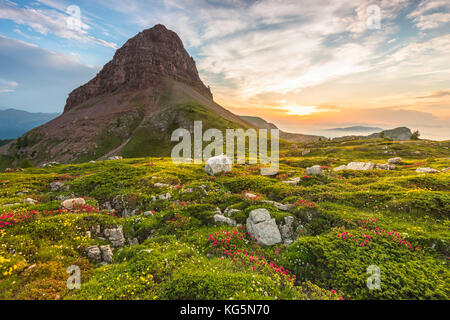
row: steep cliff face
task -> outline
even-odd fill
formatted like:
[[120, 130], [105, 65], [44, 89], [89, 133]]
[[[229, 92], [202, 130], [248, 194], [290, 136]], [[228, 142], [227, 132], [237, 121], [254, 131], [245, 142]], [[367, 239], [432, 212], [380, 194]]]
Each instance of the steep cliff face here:
[[188, 85], [204, 95], [212, 99], [211, 90], [204, 85], [199, 76], [195, 62], [185, 49], [181, 40], [175, 32], [168, 30], [164, 25], [157, 25], [152, 28], [143, 31], [129, 40], [116, 52], [112, 61], [106, 64], [97, 76], [86, 84], [76, 89], [69, 96], [64, 111], [68, 111], [92, 98], [127, 90], [142, 90], [159, 86], [164, 78], [172, 79]]
[[177, 34], [160, 25], [143, 31], [126, 42], [115, 54], [113, 59], [104, 66], [94, 79], [70, 93], [63, 114], [57, 118], [25, 134], [21, 139], [0, 148], [1, 153], [8, 154], [19, 161], [24, 158], [29, 158], [36, 164], [52, 161], [67, 163], [103, 159], [113, 155], [136, 156], [168, 156], [173, 145], [170, 140], [171, 132], [177, 128], [192, 129], [194, 120], [202, 120], [206, 128], [213, 126], [219, 129], [230, 127], [238, 127], [247, 128], [251, 125], [214, 102], [209, 88], [204, 85], [199, 76], [195, 62], [185, 49], [181, 40]]

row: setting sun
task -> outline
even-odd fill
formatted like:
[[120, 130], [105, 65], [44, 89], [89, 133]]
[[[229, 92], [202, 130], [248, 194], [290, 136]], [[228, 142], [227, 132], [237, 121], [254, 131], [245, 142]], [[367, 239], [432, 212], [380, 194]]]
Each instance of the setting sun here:
[[287, 106], [282, 108], [282, 109], [288, 110], [288, 114], [291, 115], [295, 115], [300, 116], [309, 115], [313, 112], [316, 112], [317, 110], [318, 109], [314, 106], [308, 106], [295, 105], [291, 106]]

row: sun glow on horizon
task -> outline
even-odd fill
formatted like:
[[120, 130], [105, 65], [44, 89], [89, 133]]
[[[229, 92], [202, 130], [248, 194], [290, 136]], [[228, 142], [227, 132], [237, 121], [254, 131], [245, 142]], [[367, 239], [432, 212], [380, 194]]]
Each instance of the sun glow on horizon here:
[[309, 115], [313, 112], [316, 112], [318, 107], [312, 106], [292, 105], [290, 106], [286, 106], [282, 107], [282, 109], [290, 111], [288, 113], [289, 115], [293, 115], [302, 116]]

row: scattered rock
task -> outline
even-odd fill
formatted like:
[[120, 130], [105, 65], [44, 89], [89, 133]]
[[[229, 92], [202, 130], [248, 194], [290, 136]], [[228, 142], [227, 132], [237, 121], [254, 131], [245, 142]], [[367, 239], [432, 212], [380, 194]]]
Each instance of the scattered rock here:
[[257, 197], [257, 195], [250, 193], [245, 193], [244, 197], [245, 195], [245, 197], [253, 199]]
[[150, 217], [154, 215], [153, 211], [147, 211], [142, 214], [146, 217]]
[[134, 239], [128, 239], [129, 246], [130, 245], [139, 245], [139, 240], [136, 238], [132, 238]]
[[99, 247], [101, 248], [100, 249], [102, 254], [102, 260], [107, 263], [112, 263], [113, 261], [113, 253], [111, 248], [110, 245], [103, 245]]
[[374, 163], [370, 162], [352, 162], [347, 165], [347, 170], [372, 170], [374, 167]]
[[97, 162], [93, 160], [88, 162], [91, 164], [95, 164]]
[[347, 168], [347, 166], [345, 165], [341, 165], [341, 166], [334, 168], [333, 171], [337, 171], [346, 170]]
[[104, 234], [112, 244], [115, 247], [121, 247], [124, 245], [125, 241], [125, 239], [123, 233], [122, 226], [120, 226], [114, 229], [106, 229], [104, 230]]
[[112, 203], [112, 208], [118, 212], [121, 217], [130, 217], [135, 215], [136, 213], [136, 209], [133, 204], [130, 204], [127, 195], [119, 194], [113, 198]]
[[271, 218], [268, 210], [262, 208], [251, 211], [249, 216], [247, 220], [247, 230], [252, 237], [256, 239], [257, 243], [262, 246], [270, 246], [282, 242], [281, 235], [275, 220]]
[[231, 159], [225, 155], [221, 155], [219, 156], [213, 157], [207, 160], [205, 167], [206, 174], [213, 175], [224, 172], [231, 172], [233, 163]]
[[11, 204], [4, 204], [3, 207], [7, 207], [21, 205], [21, 203], [15, 203]]
[[112, 156], [107, 159], [109, 160], [121, 160], [124, 158], [121, 156]]
[[54, 182], [50, 183], [50, 188], [52, 192], [56, 192], [61, 190], [63, 188], [64, 184], [64, 183], [57, 181], [58, 182]]
[[164, 194], [158, 195], [158, 199], [163, 200], [168, 200], [172, 198], [172, 195], [169, 193]]
[[112, 211], [113, 209], [110, 202], [108, 201], [109, 202], [105, 202], [102, 206], [103, 208], [107, 210]]
[[91, 246], [86, 249], [88, 258], [91, 262], [98, 263], [102, 261], [102, 255], [101, 251], [98, 246], [94, 245], [96, 246]]
[[450, 166], [449, 168], [444, 168], [446, 169], [441, 170], [441, 172], [448, 172], [450, 170]]
[[392, 158], [388, 160], [388, 163], [391, 164], [398, 164], [402, 163], [402, 158], [398, 157], [394, 158]]
[[189, 194], [194, 192], [193, 188], [188, 188], [184, 189], [181, 193], [182, 194]]
[[63, 201], [61, 205], [64, 208], [68, 210], [72, 210], [76, 207], [78, 207], [82, 206], [86, 204], [85, 200], [82, 198], [73, 198], [75, 199], [71, 199]]
[[309, 155], [307, 154], [311, 153], [311, 150], [303, 150], [301, 153], [302, 156]]
[[422, 168], [417, 168], [416, 171], [418, 173], [438, 173], [441, 171], [432, 168], [426, 167]]
[[225, 208], [224, 214], [225, 216], [230, 217], [234, 214], [232, 213], [240, 212], [241, 210], [229, 208], [227, 208], [226, 210]]
[[72, 199], [76, 196], [73, 194], [69, 195], [60, 195], [56, 196], [56, 200], [60, 201], [62, 202], [66, 200]]
[[294, 177], [296, 178], [291, 178], [287, 181], [280, 181], [283, 183], [293, 185], [297, 185], [301, 180], [301, 178], [299, 177]]
[[320, 165], [317, 165], [310, 167], [306, 169], [306, 174], [310, 176], [315, 175], [321, 175], [322, 173], [322, 169]]
[[333, 169], [334, 171], [349, 170], [372, 170], [375, 166], [375, 164], [371, 162], [352, 162], [347, 165], [342, 165]]
[[41, 167], [43, 168], [47, 168], [55, 166], [61, 164], [58, 162], [53, 161], [53, 162], [44, 163]]
[[213, 218], [214, 218], [214, 222], [217, 224], [226, 224], [232, 226], [236, 226], [236, 221], [234, 220], [219, 214], [215, 214]]
[[284, 224], [283, 224], [279, 226], [280, 233], [284, 243], [287, 244], [291, 244], [294, 240], [294, 231], [295, 233], [294, 224], [295, 220], [293, 216], [288, 216], [284, 218]]
[[170, 186], [169, 184], [161, 183], [157, 182], [159, 183], [156, 183], [155, 182], [154, 187], [159, 188], [163, 188], [170, 187]]
[[396, 169], [396, 165], [394, 164], [377, 164], [376, 167], [376, 169], [385, 170], [392, 170]]
[[33, 205], [37, 203], [38, 203], [38, 201], [30, 198], [28, 198], [24, 200], [24, 203], [27, 204], [33, 204]]
[[269, 200], [264, 200], [261, 202], [274, 205], [275, 207], [276, 208], [281, 211], [288, 211], [294, 208], [295, 206], [292, 204], [284, 204]]

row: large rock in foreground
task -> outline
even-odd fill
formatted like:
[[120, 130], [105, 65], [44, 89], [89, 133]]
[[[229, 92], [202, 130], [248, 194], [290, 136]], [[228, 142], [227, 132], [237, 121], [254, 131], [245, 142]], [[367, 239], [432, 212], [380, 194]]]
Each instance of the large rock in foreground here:
[[206, 161], [205, 171], [210, 175], [213, 175], [224, 172], [228, 172], [232, 171], [232, 166], [233, 164], [230, 158], [225, 155], [221, 155], [219, 156], [213, 157]]
[[252, 211], [251, 211], [249, 216], [247, 220], [247, 230], [250, 235], [255, 238], [258, 244], [262, 246], [270, 246], [282, 242], [282, 238], [280, 232], [276, 223], [275, 219], [272, 219], [267, 209], [257, 209]]

